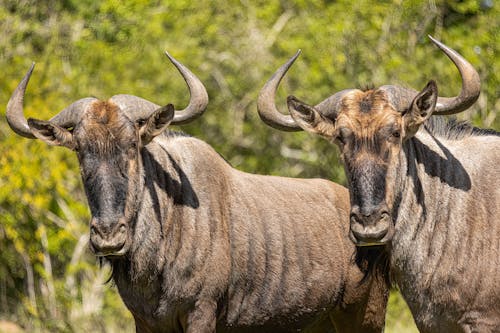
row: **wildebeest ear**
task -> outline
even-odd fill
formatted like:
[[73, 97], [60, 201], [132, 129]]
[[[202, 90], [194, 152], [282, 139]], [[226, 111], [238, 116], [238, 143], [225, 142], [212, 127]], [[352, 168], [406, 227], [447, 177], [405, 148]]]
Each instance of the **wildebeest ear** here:
[[295, 121], [302, 129], [312, 133], [318, 134], [322, 136], [329, 137], [333, 136], [335, 128], [333, 122], [328, 118], [324, 116], [312, 106], [305, 103], [293, 96], [289, 96], [287, 99], [287, 103], [290, 114]]
[[66, 147], [70, 149], [74, 149], [75, 147], [72, 133], [66, 129], [50, 122], [46, 121], [29, 118], [27, 121], [30, 128], [32, 134], [39, 139], [49, 144], [49, 145], [62, 146]]
[[141, 138], [141, 143], [144, 145], [148, 144], [152, 139], [161, 133], [165, 130], [172, 120], [175, 114], [174, 106], [171, 103], [156, 110], [146, 119], [138, 121], [140, 127], [139, 131]]
[[436, 104], [438, 96], [438, 92], [437, 87], [435, 81], [431, 80], [426, 86], [413, 100], [409, 108], [403, 115], [404, 124], [405, 128], [405, 139], [409, 138], [415, 135], [421, 125], [431, 116], [434, 111]]

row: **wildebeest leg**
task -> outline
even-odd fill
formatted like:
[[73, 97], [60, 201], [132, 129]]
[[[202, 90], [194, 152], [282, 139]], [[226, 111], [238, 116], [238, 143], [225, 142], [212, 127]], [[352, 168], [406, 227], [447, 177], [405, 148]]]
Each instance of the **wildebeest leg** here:
[[195, 305], [194, 309], [188, 314], [187, 319], [187, 324], [186, 333], [214, 333], [216, 328], [216, 315], [217, 305], [214, 300], [198, 300]]

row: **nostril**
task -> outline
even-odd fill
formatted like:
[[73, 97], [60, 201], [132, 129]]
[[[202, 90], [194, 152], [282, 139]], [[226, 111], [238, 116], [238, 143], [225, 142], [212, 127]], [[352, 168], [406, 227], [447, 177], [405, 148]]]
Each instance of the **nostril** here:
[[373, 212], [357, 211], [351, 211], [350, 218], [351, 222], [362, 223], [366, 223], [368, 220], [369, 222], [372, 217], [373, 219], [374, 214]]
[[350, 222], [353, 223], [361, 223], [359, 217], [358, 218], [358, 214], [355, 213], [351, 213], [350, 216]]
[[92, 234], [96, 234], [97, 233], [97, 229], [93, 226], [91, 226], [90, 230]]
[[125, 233], [127, 229], [126, 225], [125, 224], [121, 224], [119, 228], [119, 232], [121, 233]]

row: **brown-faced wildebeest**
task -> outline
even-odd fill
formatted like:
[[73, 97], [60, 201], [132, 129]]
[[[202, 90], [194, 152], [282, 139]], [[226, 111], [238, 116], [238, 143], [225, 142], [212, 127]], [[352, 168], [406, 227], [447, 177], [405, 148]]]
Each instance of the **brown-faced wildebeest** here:
[[340, 149], [349, 185], [351, 206], [350, 221], [350, 237], [357, 246], [384, 245], [389, 253], [391, 272], [411, 310], [420, 332], [500, 332], [500, 154], [500, 132], [475, 128], [466, 123], [431, 116], [457, 113], [470, 107], [477, 99], [480, 89], [479, 75], [467, 61], [455, 51], [430, 37], [432, 41], [455, 63], [462, 77], [462, 90], [458, 96], [451, 98], [438, 97], [437, 85], [432, 81], [420, 92], [398, 86], [388, 85], [375, 89], [364, 90], [351, 89], [340, 91], [315, 106], [307, 105], [291, 95], [287, 101], [291, 116], [279, 113], [275, 105], [274, 96], [280, 81], [296, 58], [298, 54], [281, 67], [262, 89], [258, 103], [259, 113], [266, 123], [281, 130], [308, 130], [336, 143]]
[[92, 217], [90, 224], [90, 248], [96, 255], [109, 261], [113, 269], [112, 277], [125, 304], [133, 314], [138, 332], [293, 332], [303, 329], [308, 332], [332, 332], [335, 326], [338, 332], [382, 332], [388, 295], [386, 283], [380, 278], [364, 278], [368, 266], [355, 257], [355, 247], [348, 238], [349, 201], [347, 188], [324, 180], [295, 179], [248, 174], [234, 169], [205, 142], [166, 129], [169, 125], [186, 123], [202, 113], [208, 102], [208, 96], [202, 83], [185, 67], [170, 57], [188, 84], [192, 96], [185, 111], [175, 111], [171, 104], [162, 107], [132, 95], [117, 95], [104, 102], [91, 97], [78, 100], [48, 121], [24, 119], [23, 98], [33, 66], [15, 90], [7, 107], [7, 120], [16, 133], [29, 138], [38, 138], [50, 144], [70, 148], [76, 152]]

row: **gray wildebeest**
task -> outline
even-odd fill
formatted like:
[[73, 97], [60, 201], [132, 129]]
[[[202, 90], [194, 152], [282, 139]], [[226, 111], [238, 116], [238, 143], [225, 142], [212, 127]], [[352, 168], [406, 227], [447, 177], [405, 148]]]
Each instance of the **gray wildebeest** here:
[[349, 89], [338, 92], [315, 106], [307, 105], [291, 95], [287, 101], [291, 116], [278, 113], [274, 99], [279, 82], [295, 59], [297, 54], [278, 70], [261, 91], [258, 104], [260, 115], [267, 124], [282, 130], [308, 130], [336, 143], [339, 147], [349, 185], [351, 206], [350, 221], [350, 237], [357, 246], [385, 246], [389, 253], [391, 272], [411, 310], [420, 332], [500, 332], [500, 167], [500, 138], [498, 132], [475, 128], [465, 122], [447, 121], [437, 116], [457, 113], [470, 107], [477, 99], [480, 89], [479, 73], [456, 51], [429, 37], [454, 63], [462, 76], [462, 89], [458, 96], [451, 98], [438, 97], [437, 85], [432, 81], [421, 91], [390, 85], [368, 90]]
[[52, 145], [64, 146], [76, 152], [92, 217], [90, 223], [90, 248], [97, 256], [105, 258], [112, 266], [112, 277], [125, 304], [133, 314], [138, 332], [291, 332], [299, 331], [332, 332], [334, 324], [339, 332], [382, 332], [388, 288], [382, 279], [363, 279], [369, 266], [354, 256], [356, 248], [348, 238], [349, 201], [347, 188], [324, 180], [292, 179], [248, 174], [234, 169], [205, 142], [168, 130], [168, 125], [185, 123], [202, 114], [209, 100], [203, 84], [186, 67], [169, 57], [187, 82], [191, 95], [188, 107], [182, 111], [175, 111], [172, 105], [160, 106], [132, 95], [117, 95], [106, 101], [89, 98], [79, 99], [48, 121], [25, 119], [23, 112], [23, 98], [33, 67], [28, 72], [14, 92], [7, 106], [7, 119], [14, 132], [29, 138], [38, 138]]

